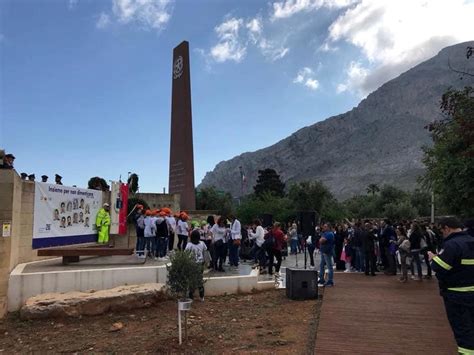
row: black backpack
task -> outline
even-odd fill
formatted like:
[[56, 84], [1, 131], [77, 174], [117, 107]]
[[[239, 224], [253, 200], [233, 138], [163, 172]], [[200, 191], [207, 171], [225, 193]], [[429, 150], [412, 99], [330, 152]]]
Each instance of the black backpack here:
[[266, 234], [264, 242], [261, 247], [265, 250], [271, 250], [274, 248], [275, 244], [275, 239], [271, 231]]

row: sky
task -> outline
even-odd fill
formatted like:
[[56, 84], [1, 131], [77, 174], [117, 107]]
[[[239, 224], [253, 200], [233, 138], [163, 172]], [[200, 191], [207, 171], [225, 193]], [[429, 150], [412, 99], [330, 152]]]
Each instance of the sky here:
[[0, 147], [16, 156], [15, 167], [18, 172], [35, 173], [37, 177], [59, 173], [66, 185], [86, 186], [90, 177], [97, 176], [110, 180], [126, 179], [128, 172], [138, 173], [141, 192], [159, 192], [168, 187], [172, 68], [172, 49], [185, 39], [190, 43], [195, 178], [196, 184], [221, 161], [274, 144], [297, 130], [353, 108], [368, 94], [413, 66], [435, 55], [446, 46], [473, 39], [474, 1], [448, 0], [95, 0], [1, 0], [0, 5]]

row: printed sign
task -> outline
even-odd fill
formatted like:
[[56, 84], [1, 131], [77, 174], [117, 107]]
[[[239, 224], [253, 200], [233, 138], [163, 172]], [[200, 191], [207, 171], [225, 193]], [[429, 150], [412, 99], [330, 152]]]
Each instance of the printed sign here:
[[111, 206], [110, 211], [111, 219], [110, 234], [121, 235], [127, 235], [127, 219], [128, 197], [128, 185], [120, 182], [112, 182], [111, 187]]
[[77, 188], [39, 182], [35, 182], [34, 222], [33, 231], [33, 249], [44, 247], [92, 242], [97, 240], [97, 234], [95, 226], [96, 215], [102, 204], [102, 191]]
[[2, 228], [2, 237], [10, 237], [11, 235], [11, 223], [9, 222], [4, 222]]

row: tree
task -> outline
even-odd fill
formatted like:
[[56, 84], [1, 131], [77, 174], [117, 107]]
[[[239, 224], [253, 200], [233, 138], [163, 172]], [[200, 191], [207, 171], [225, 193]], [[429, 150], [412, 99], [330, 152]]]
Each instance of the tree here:
[[318, 181], [309, 182], [308, 180], [303, 182], [297, 183], [291, 185], [288, 192], [288, 197], [292, 202], [295, 210], [315, 210], [320, 213], [322, 212], [323, 206], [325, 206], [327, 202], [334, 198], [329, 190], [322, 182]]
[[106, 180], [100, 177], [92, 177], [88, 182], [88, 188], [91, 189], [104, 191], [108, 191], [110, 188], [111, 187], [107, 184]]
[[196, 190], [196, 208], [199, 210], [217, 210], [219, 214], [224, 215], [228, 215], [232, 213], [233, 209], [233, 203], [232, 196], [229, 194], [231, 193], [218, 191], [212, 186], [210, 187], [206, 187]]
[[259, 174], [256, 185], [254, 187], [254, 192], [258, 197], [262, 196], [264, 192], [269, 192], [277, 196], [284, 197], [284, 192], [285, 184], [281, 180], [279, 176], [274, 169], [267, 168], [267, 169], [257, 171]]
[[267, 213], [272, 215], [275, 221], [286, 222], [295, 217], [295, 210], [291, 202], [288, 198], [276, 196], [270, 192], [264, 192], [259, 198], [255, 195], [251, 195], [242, 200], [240, 205], [237, 209], [237, 217], [245, 224], [249, 224], [256, 218], [258, 218]]
[[376, 193], [380, 191], [380, 189], [378, 185], [374, 183], [368, 185], [366, 190], [367, 192], [367, 194], [371, 194], [372, 196], [376, 194]]
[[449, 89], [442, 97], [440, 108], [445, 116], [442, 120], [433, 123], [427, 127], [431, 133], [434, 145], [430, 148], [425, 147], [423, 161], [427, 168], [423, 180], [424, 185], [438, 196], [441, 203], [447, 207], [450, 212], [462, 216], [474, 216], [474, 92], [474, 88], [467, 87], [462, 90]]
[[138, 185], [139, 179], [139, 178], [137, 174], [136, 173], [132, 173], [129, 177], [127, 181], [127, 183], [129, 188], [129, 192], [132, 196], [136, 194], [138, 192], [139, 188], [139, 183]]

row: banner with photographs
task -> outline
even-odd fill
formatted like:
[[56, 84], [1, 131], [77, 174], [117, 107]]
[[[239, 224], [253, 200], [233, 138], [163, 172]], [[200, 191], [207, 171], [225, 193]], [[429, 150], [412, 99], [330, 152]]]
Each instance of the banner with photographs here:
[[35, 182], [33, 241], [33, 249], [55, 246], [93, 242], [97, 240], [97, 232], [95, 226], [95, 219], [98, 211], [102, 205], [102, 191], [78, 188], [39, 182]]

